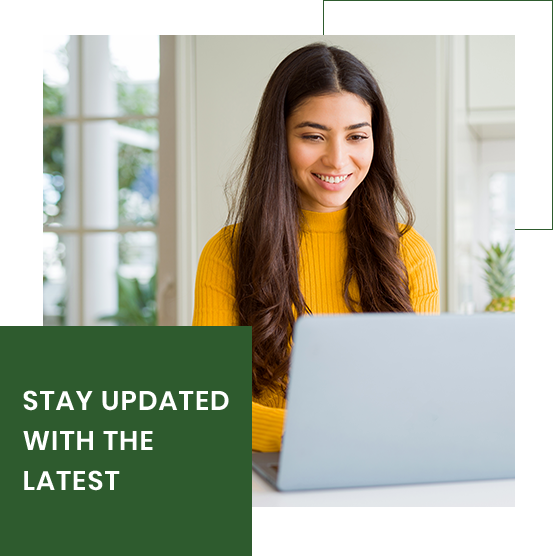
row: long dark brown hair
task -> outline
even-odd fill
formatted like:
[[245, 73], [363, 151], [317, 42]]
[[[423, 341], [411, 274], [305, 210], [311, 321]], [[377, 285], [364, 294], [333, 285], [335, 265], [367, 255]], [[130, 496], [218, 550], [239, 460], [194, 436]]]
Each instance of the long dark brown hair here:
[[[378, 84], [365, 65], [350, 53], [339, 48], [317, 43], [300, 48], [285, 58], [273, 73], [266, 87], [256, 116], [246, 157], [236, 176], [242, 188], [232, 205], [227, 223], [235, 225], [232, 233], [235, 279], [236, 308], [240, 325], [252, 326], [253, 342], [252, 394], [258, 398], [266, 389], [286, 391], [291, 335], [296, 317], [310, 312], [300, 289], [298, 270], [298, 257], [301, 235], [302, 215], [297, 187], [292, 179], [287, 150], [286, 122], [291, 113], [310, 97], [342, 92], [354, 93], [371, 107], [374, 142], [374, 154], [368, 175], [349, 198], [346, 224], [347, 256], [344, 278], [344, 300], [351, 312], [412, 312], [406, 268], [399, 255], [400, 238], [414, 223], [413, 211], [401, 187], [395, 165], [393, 134], [387, 109]], [[398, 228], [397, 202], [403, 207], [405, 227]], [[350, 285], [357, 284], [358, 297], [353, 298]]]

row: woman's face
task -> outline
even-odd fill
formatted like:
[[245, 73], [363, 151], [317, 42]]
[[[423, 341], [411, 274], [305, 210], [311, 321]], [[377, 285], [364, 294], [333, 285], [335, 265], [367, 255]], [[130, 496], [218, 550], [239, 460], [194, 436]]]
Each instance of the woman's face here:
[[288, 155], [293, 178], [299, 189], [301, 207], [306, 210], [318, 212], [332, 212], [344, 208], [348, 199], [368, 173], [372, 160], [374, 148], [371, 123], [372, 110], [360, 97], [351, 93], [337, 93], [322, 96], [312, 97], [298, 107], [289, 117], [286, 124]]

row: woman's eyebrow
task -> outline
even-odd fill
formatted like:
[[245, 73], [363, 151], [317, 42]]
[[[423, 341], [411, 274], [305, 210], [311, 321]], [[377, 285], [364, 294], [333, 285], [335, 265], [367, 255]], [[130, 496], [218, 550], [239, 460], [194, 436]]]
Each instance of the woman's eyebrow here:
[[[307, 127], [309, 127], [326, 131], [331, 131], [331, 129], [321, 124], [306, 121], [296, 125], [296, 129]], [[346, 127], [345, 130], [348, 131], [355, 130], [364, 127], [369, 126], [367, 127], [372, 127], [370, 123], [366, 122], [362, 122], [360, 123], [351, 125]]]
[[367, 122], [361, 122], [363, 123], [354, 124], [345, 128], [347, 131], [358, 129], [367, 126], [372, 128], [371, 124]]
[[305, 121], [295, 126], [296, 128], [297, 129], [306, 127], [310, 127], [326, 131], [330, 131], [330, 128], [327, 127], [323, 125], [311, 122]]

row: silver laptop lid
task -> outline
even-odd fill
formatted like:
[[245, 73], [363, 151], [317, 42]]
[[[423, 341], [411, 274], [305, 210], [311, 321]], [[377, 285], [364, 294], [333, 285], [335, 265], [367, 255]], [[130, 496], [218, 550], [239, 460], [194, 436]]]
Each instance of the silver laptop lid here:
[[287, 416], [277, 484], [280, 490], [364, 486], [462, 480], [514, 478], [515, 442], [514, 315], [430, 316], [407, 314], [356, 314], [335, 316], [301, 317], [295, 325], [287, 405]]

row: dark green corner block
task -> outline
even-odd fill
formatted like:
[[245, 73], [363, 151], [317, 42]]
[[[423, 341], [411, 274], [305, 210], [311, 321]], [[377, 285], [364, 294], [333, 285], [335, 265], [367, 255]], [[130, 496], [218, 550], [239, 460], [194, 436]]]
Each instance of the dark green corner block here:
[[[3, 545], [8, 554], [217, 554], [224, 553], [249, 554], [251, 549], [250, 462], [251, 328], [229, 327], [174, 327], [140, 328], [115, 327], [15, 328], [2, 329], [2, 407], [5, 438], [2, 451], [3, 483]], [[44, 450], [28, 449], [24, 431], [50, 434]], [[151, 410], [139, 410], [140, 392], [151, 392], [157, 401]], [[35, 391], [36, 410], [25, 410], [24, 392]], [[113, 404], [114, 392], [118, 392], [118, 408], [108, 411], [103, 406], [103, 391], [109, 406]], [[93, 432], [93, 449], [84, 441], [78, 451], [78, 430], [84, 440]], [[151, 431], [144, 446], [153, 450], [141, 450], [141, 431]], [[85, 412], [76, 391], [85, 396], [91, 391]], [[144, 406], [152, 406], [154, 398], [149, 394], [143, 394]], [[104, 431], [114, 431], [112, 451]], [[62, 491], [60, 470], [65, 472], [66, 488]], [[57, 431], [57, 450], [52, 449], [53, 431]], [[129, 440], [121, 450], [121, 432]], [[43, 472], [49, 475], [53, 490], [48, 485]], [[128, 402], [122, 409], [123, 391]], [[135, 430], [137, 441], [135, 450], [132, 441]], [[46, 396], [49, 400], [49, 410], [44, 409]], [[54, 391], [49, 397], [39, 392]]]

